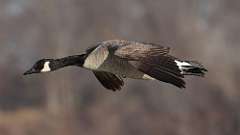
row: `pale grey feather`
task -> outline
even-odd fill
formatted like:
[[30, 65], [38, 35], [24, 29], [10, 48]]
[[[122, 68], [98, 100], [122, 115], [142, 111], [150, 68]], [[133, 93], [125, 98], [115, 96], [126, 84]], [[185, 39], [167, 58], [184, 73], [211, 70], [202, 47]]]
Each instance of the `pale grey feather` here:
[[94, 49], [94, 50], [90, 52], [85, 60], [84, 65], [83, 63], [83, 67], [94, 70], [98, 69], [104, 62], [107, 58], [109, 54], [109, 52], [107, 46], [101, 45], [99, 45], [99, 46]]

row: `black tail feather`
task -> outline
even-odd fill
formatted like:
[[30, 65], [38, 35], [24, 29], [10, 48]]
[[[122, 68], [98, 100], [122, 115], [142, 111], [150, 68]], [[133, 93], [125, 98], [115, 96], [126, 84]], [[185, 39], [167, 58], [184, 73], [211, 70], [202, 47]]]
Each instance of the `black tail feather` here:
[[205, 74], [208, 70], [207, 69], [203, 67], [203, 65], [196, 61], [185, 61], [185, 62], [190, 64], [191, 65], [182, 66], [183, 75], [192, 75], [204, 77]]

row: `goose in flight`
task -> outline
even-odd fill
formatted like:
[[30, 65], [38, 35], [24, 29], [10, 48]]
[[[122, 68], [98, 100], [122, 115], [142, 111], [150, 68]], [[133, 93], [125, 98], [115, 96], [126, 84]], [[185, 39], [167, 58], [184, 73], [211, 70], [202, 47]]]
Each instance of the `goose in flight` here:
[[207, 70], [199, 63], [197, 61], [193, 61], [181, 60], [173, 56], [169, 55], [170, 48], [166, 47], [156, 44], [122, 40], [110, 40], [106, 41], [100, 42], [94, 46], [86, 50], [84, 54], [69, 56], [58, 59], [42, 59], [36, 62], [31, 69], [25, 72], [24, 75], [54, 71], [61, 68], [68, 66], [78, 66], [92, 71], [101, 84], [107, 89], [115, 91], [121, 89], [124, 84], [123, 78], [128, 78], [150, 80], [156, 80], [171, 84], [180, 88], [185, 88], [185, 82], [183, 79], [185, 75], [203, 76]]

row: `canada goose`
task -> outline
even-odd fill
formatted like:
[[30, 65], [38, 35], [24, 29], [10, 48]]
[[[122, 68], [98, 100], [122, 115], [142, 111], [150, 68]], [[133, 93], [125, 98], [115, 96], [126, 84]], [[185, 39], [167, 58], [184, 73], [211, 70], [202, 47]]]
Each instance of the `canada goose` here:
[[120, 40], [109, 40], [107, 41], [99, 42], [94, 46], [86, 50], [86, 52], [80, 55], [75, 55], [62, 58], [58, 59], [42, 59], [36, 62], [31, 69], [25, 72], [24, 75], [36, 73], [48, 72], [52, 71], [68, 66], [78, 66], [92, 71], [96, 77], [105, 88], [115, 91], [120, 90], [124, 83], [123, 78], [143, 79], [148, 80], [157, 80], [172, 84], [180, 88], [185, 88], [185, 82], [183, 79], [185, 75], [204, 76], [205, 72], [207, 71], [202, 65], [195, 61], [189, 61], [181, 60], [168, 54], [170, 49], [170, 48], [151, 43], [146, 43], [130, 41]]

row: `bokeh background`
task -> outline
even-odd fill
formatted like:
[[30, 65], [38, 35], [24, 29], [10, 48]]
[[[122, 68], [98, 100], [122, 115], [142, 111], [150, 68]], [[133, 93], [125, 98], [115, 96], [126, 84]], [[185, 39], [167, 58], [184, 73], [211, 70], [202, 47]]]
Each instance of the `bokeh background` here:
[[[226, 135], [235, 135], [240, 134], [240, 34], [240, 0], [234, 0], [115, 0], [5, 0], [0, 0], [0, 135], [113, 135]], [[172, 47], [171, 54], [183, 59], [197, 60], [206, 66], [209, 71], [205, 78], [191, 77], [186, 77], [187, 89], [181, 90], [171, 85], [155, 81], [127, 80], [122, 91], [116, 92], [105, 90], [91, 72], [77, 67], [69, 67], [52, 73], [29, 76], [22, 76], [23, 72], [31, 67], [34, 62], [42, 58], [57, 58], [80, 53], [97, 42], [109, 39], [120, 39], [158, 43], [164, 45]]]

